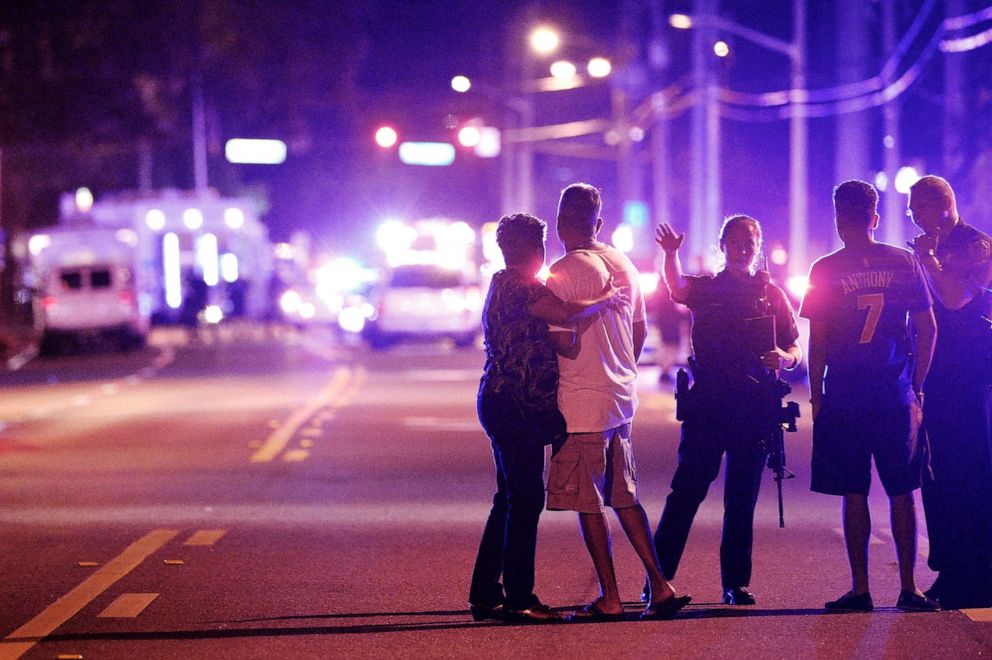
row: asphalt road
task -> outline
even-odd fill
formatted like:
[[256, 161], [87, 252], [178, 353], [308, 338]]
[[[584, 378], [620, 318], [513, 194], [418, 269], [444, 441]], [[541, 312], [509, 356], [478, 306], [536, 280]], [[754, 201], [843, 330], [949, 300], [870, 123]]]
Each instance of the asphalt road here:
[[[719, 605], [718, 551], [723, 489], [716, 482], [697, 519], [675, 587], [694, 596], [693, 604], [672, 622], [637, 622], [642, 570], [615, 523], [615, 553], [622, 596], [628, 601], [628, 622], [525, 627], [471, 621], [466, 601], [469, 574], [493, 488], [491, 453], [475, 418], [474, 399], [482, 353], [434, 344], [401, 345], [377, 354], [318, 333], [272, 336], [257, 328], [239, 327], [191, 341], [181, 332], [159, 332], [148, 350], [125, 355], [107, 353], [32, 360], [0, 378], [0, 658], [285, 658], [325, 656], [378, 657], [756, 657], [760, 658], [983, 657], [992, 654], [992, 611], [908, 614], [893, 608], [899, 588], [885, 498], [875, 482], [871, 571], [876, 610], [869, 614], [826, 614], [821, 605], [849, 587], [837, 499], [808, 492], [810, 432], [805, 404], [799, 432], [786, 437], [791, 467], [799, 476], [785, 485], [787, 527], [779, 530], [773, 484], [767, 477], [757, 513], [753, 608]], [[671, 393], [646, 366], [641, 379], [642, 404], [634, 429], [641, 497], [653, 523], [657, 521], [674, 467], [677, 438]], [[595, 597], [595, 578], [573, 515], [547, 511], [541, 519], [537, 592], [546, 603], [566, 611]], [[934, 577], [925, 565], [927, 547], [921, 512], [919, 583], [926, 588]], [[793, 398], [808, 399], [800, 386]]]

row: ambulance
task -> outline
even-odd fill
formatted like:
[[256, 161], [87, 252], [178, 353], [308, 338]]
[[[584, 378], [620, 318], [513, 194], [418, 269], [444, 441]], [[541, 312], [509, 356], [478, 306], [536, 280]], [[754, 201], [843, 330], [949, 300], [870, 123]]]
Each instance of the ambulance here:
[[137, 261], [138, 236], [132, 228], [112, 228], [90, 225], [52, 227], [32, 233], [28, 240], [29, 261], [34, 288], [33, 305], [35, 325], [41, 336], [41, 353], [50, 354], [97, 345], [109, 346], [123, 351], [143, 346], [149, 333], [151, 297], [147, 284], [143, 283]]

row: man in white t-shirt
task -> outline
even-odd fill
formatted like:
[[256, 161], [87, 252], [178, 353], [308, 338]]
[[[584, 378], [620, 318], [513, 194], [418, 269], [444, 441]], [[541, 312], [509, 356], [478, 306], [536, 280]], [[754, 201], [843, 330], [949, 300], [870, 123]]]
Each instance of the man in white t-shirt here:
[[600, 191], [591, 185], [576, 182], [561, 192], [556, 228], [567, 254], [554, 264], [546, 286], [564, 302], [594, 298], [612, 281], [616, 286], [629, 288], [632, 307], [605, 311], [585, 319], [574, 328], [551, 326], [551, 336], [559, 351], [558, 405], [567, 423], [568, 438], [563, 445], [554, 447], [548, 483], [548, 510], [576, 510], [585, 543], [595, 566], [601, 589], [600, 597], [572, 615], [575, 620], [613, 620], [622, 618], [624, 613], [615, 578], [605, 506], [613, 508], [627, 536], [648, 572], [652, 594], [642, 618], [670, 618], [690, 601], [688, 596], [678, 597], [661, 572], [645, 513], [636, 496], [636, 472], [629, 435], [636, 405], [636, 363], [646, 336], [646, 310], [636, 268], [625, 254], [596, 240], [602, 225]]

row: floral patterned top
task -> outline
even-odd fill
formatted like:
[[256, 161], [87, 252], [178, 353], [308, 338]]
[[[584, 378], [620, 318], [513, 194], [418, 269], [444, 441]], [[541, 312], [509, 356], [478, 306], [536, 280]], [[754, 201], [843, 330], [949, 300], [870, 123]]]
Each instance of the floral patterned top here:
[[529, 306], [541, 298], [554, 295], [534, 278], [528, 278], [510, 270], [501, 270], [493, 276], [483, 312], [483, 325], [485, 340], [486, 360], [480, 387], [480, 396], [485, 392], [509, 393], [525, 411], [545, 411], [557, 409], [558, 365], [556, 354], [548, 336], [548, 324], [528, 313]]

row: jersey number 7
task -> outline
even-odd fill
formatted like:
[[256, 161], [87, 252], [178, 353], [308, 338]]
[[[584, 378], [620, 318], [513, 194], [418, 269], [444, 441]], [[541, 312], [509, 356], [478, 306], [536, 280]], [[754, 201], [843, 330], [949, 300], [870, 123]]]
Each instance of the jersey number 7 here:
[[871, 342], [874, 334], [885, 303], [884, 294], [880, 293], [873, 294], [862, 294], [857, 297], [858, 310], [868, 308], [868, 313], [866, 317], [860, 338], [859, 343], [864, 344]]

